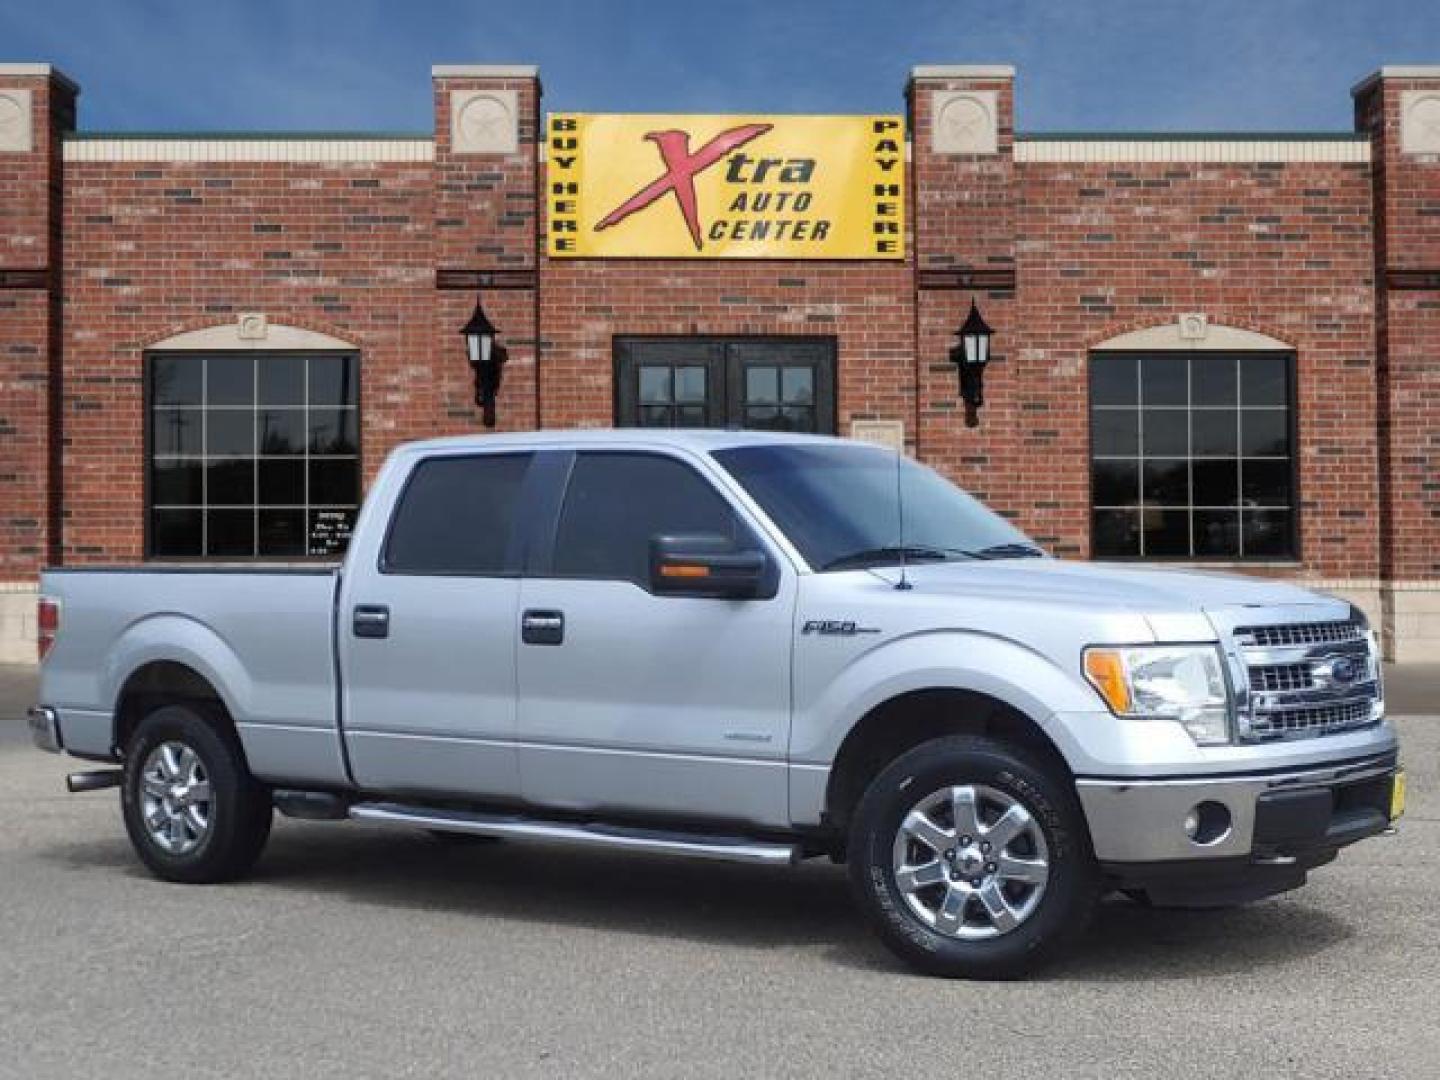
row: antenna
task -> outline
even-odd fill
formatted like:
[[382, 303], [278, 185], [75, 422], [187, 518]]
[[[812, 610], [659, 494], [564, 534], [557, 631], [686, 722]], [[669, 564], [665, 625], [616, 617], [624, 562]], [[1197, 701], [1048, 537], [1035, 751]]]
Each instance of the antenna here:
[[898, 590], [905, 591], [913, 588], [908, 579], [907, 572], [905, 533], [905, 521], [903, 497], [902, 468], [903, 449], [895, 452], [895, 477], [899, 531], [898, 544], [900, 576], [894, 587]]

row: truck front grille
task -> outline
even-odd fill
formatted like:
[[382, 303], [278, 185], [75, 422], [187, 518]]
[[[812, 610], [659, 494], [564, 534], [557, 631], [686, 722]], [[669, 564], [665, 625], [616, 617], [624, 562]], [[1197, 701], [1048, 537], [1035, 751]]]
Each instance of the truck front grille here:
[[1245, 691], [1239, 709], [1239, 734], [1246, 741], [1305, 738], [1358, 729], [1380, 721], [1383, 711], [1378, 661], [1372, 654], [1364, 625], [1357, 621], [1239, 627], [1233, 633], [1238, 652], [1246, 668]]

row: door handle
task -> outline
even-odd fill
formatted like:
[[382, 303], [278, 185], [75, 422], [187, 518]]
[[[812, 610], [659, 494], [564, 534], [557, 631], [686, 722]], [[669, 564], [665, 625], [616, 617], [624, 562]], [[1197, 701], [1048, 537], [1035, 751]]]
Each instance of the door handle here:
[[383, 605], [358, 605], [353, 609], [352, 626], [353, 636], [361, 638], [388, 638], [390, 613], [388, 607]]
[[561, 611], [532, 609], [523, 612], [521, 622], [521, 634], [523, 643], [538, 645], [559, 645], [563, 643], [564, 635], [564, 615]]

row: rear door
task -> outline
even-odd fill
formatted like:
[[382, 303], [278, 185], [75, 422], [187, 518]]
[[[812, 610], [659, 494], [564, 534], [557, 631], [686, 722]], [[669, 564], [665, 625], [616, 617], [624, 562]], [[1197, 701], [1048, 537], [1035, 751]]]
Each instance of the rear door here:
[[[553, 531], [553, 540], [521, 585], [518, 668], [520, 757], [523, 796], [535, 804], [571, 809], [673, 814], [779, 825], [788, 823], [786, 764], [795, 573], [694, 464], [675, 456], [644, 450], [595, 450], [576, 453]], [[765, 550], [779, 574], [777, 594], [767, 599], [736, 600], [654, 595], [649, 590], [649, 544], [653, 535], [724, 535], [740, 548]]]
[[419, 462], [405, 481], [377, 560], [348, 565], [338, 614], [346, 744], [354, 777], [362, 787], [390, 792], [509, 798], [517, 796], [515, 639], [525, 498], [535, 458], [529, 453], [488, 452], [431, 457]]

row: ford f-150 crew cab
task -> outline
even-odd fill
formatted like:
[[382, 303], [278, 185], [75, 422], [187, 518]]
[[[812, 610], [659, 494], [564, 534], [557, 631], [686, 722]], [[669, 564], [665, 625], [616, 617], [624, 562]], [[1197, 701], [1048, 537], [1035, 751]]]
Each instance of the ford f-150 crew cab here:
[[1003, 977], [1029, 970], [1082, 928], [1098, 896], [1112, 888], [1158, 905], [1226, 905], [1293, 888], [1350, 842], [1389, 830], [1404, 801], [1396, 737], [1385, 717], [1376, 639], [1356, 607], [1285, 583], [1181, 570], [1058, 561], [935, 472], [880, 447], [833, 439], [748, 432], [631, 430], [447, 438], [394, 451], [367, 495], [342, 567], [171, 565], [46, 571], [40, 599], [42, 699], [28, 717], [39, 745], [122, 767], [71, 775], [72, 790], [119, 786], [124, 823], [140, 859], [162, 879], [213, 883], [246, 873], [267, 841], [273, 808], [297, 817], [365, 820], [422, 830], [781, 864], [820, 854], [847, 863], [856, 899], [887, 945], [920, 969], [950, 976]]

